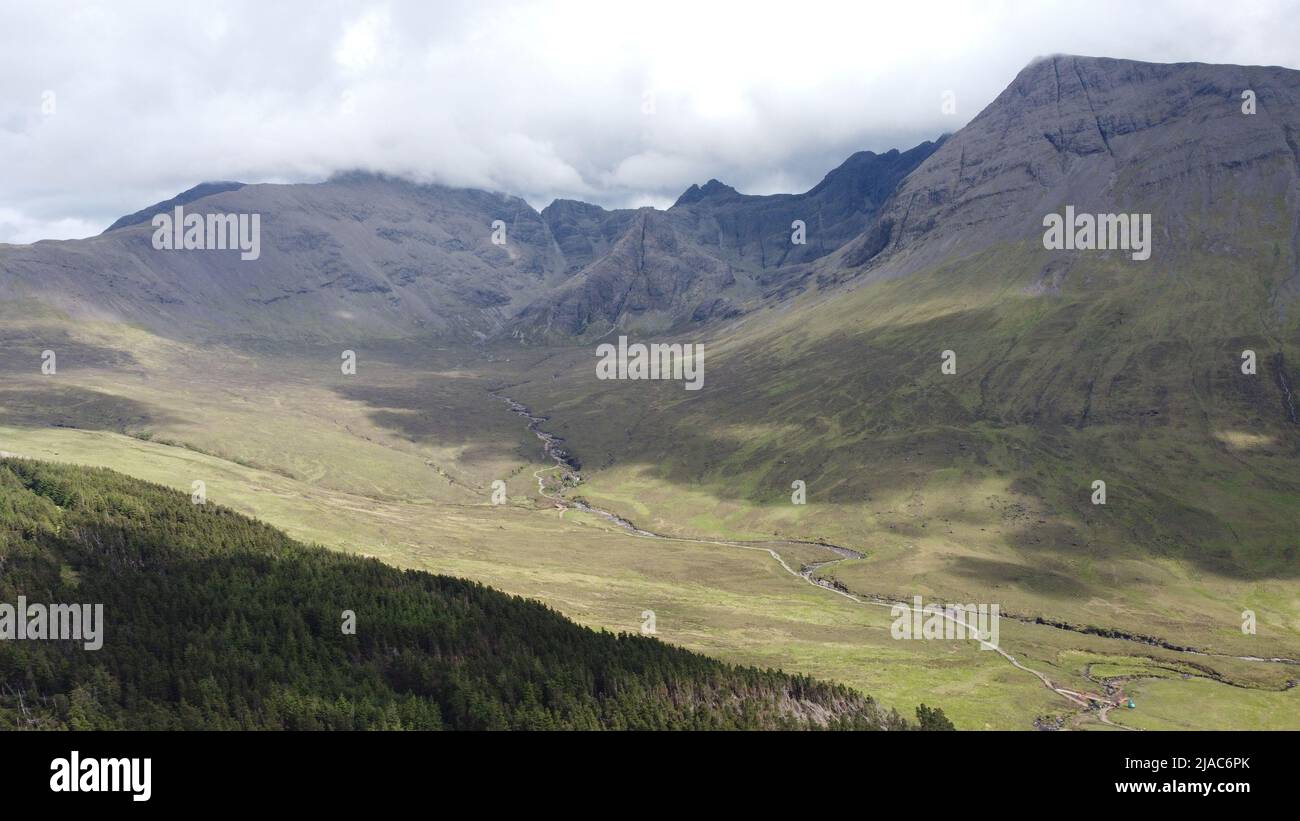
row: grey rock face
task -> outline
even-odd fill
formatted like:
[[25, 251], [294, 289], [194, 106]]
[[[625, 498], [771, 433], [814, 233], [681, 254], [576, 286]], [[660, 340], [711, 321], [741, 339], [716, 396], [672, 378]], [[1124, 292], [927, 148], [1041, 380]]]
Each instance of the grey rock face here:
[[[205, 338], [256, 336], [287, 338], [391, 337], [434, 334], [473, 339], [495, 333], [526, 303], [564, 279], [565, 262], [541, 216], [521, 199], [479, 191], [424, 186], [367, 174], [348, 174], [318, 185], [245, 185], [185, 201], [186, 213], [260, 214], [261, 254], [258, 260], [241, 260], [238, 251], [153, 249], [150, 220], [155, 213], [172, 211], [172, 202], [145, 211], [142, 223], [133, 221], [91, 239], [0, 248], [0, 266], [8, 276], [0, 288], [0, 299], [28, 298], [49, 303], [75, 317], [134, 322], [171, 335]], [[506, 244], [492, 244], [493, 221], [505, 223]]]
[[[989, 106], [937, 150], [900, 185], [877, 222], [893, 224], [888, 232], [875, 226], [850, 243], [829, 263], [878, 269], [882, 275], [897, 275], [998, 242], [1042, 238], [1042, 217], [1069, 204], [1089, 213], [1153, 212], [1159, 241], [1167, 248], [1224, 241], [1241, 209], [1268, 202], [1286, 203], [1294, 220], [1300, 169], [1300, 72], [1281, 68], [1197, 64], [1156, 64], [1100, 58], [1057, 56], [1031, 63]], [[1243, 114], [1241, 94], [1248, 88], [1256, 94], [1257, 113]]]
[[745, 291], [734, 267], [725, 259], [682, 234], [672, 215], [646, 208], [636, 212], [627, 228], [606, 252], [553, 292], [525, 307], [511, 329], [518, 336], [530, 339], [603, 334], [617, 327], [634, 327], [649, 331], [667, 329], [696, 314], [702, 304], [715, 304], [721, 294]]
[[[559, 200], [539, 214], [521, 199], [481, 191], [422, 185], [368, 173], [346, 173], [318, 185], [254, 185], [209, 182], [121, 219], [98, 238], [0, 248], [0, 265], [8, 276], [0, 286], [0, 298], [37, 299], [76, 317], [134, 322], [167, 334], [189, 337], [337, 338], [440, 335], [471, 340], [508, 335], [545, 341], [633, 326], [653, 330], [733, 316], [762, 300], [760, 285], [774, 270], [825, 254], [856, 233], [896, 183], [934, 149], [930, 143], [906, 153], [857, 154], [807, 194], [752, 198], [713, 180], [666, 213], [650, 209], [609, 211], [587, 203]], [[237, 251], [154, 250], [151, 218], [181, 205], [188, 214], [259, 214], [262, 256], [242, 261]], [[791, 220], [807, 221], [808, 246], [790, 245]], [[493, 223], [504, 223], [505, 244], [493, 243]]]
[[[680, 216], [701, 238], [716, 237], [718, 245], [733, 257], [734, 262], [746, 261], [762, 269], [812, 262], [835, 250], [870, 226], [874, 217], [898, 187], [899, 183], [942, 145], [944, 140], [926, 142], [904, 153], [895, 150], [879, 155], [869, 152], [856, 152], [811, 190], [798, 195], [744, 196], [714, 180], [702, 187], [689, 189], [668, 213]], [[791, 243], [792, 223], [796, 220], [804, 221], [807, 233], [805, 245]]]
[[613, 245], [624, 234], [635, 219], [637, 211], [631, 209], [608, 211], [596, 205], [570, 200], [557, 200], [541, 211], [542, 219], [548, 226], [565, 260], [567, 270], [575, 273], [609, 252]]
[[[862, 232], [901, 181], [943, 143], [925, 143], [906, 152], [857, 152], [807, 193], [747, 196], [716, 180], [688, 188], [668, 211], [608, 211], [580, 203], [556, 202], [542, 213], [577, 274], [556, 291], [543, 296], [523, 310], [511, 333], [525, 338], [606, 333], [616, 327], [662, 330], [680, 324], [735, 316], [767, 297], [788, 294], [799, 287], [800, 266], [822, 258]], [[792, 243], [793, 221], [804, 222], [806, 243]]]

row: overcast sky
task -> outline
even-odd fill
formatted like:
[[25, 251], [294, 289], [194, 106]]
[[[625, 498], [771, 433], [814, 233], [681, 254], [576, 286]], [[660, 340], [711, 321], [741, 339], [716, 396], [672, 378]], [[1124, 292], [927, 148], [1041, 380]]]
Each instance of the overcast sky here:
[[[716, 177], [749, 194], [806, 190], [853, 151], [903, 149], [963, 126], [1037, 55], [1069, 53], [1160, 61], [1199, 61], [1300, 67], [1300, 2], [1199, 0], [1098, 2], [755, 2], [731, 4], [706, 0], [635, 2], [288, 2], [0, 2], [0, 243], [87, 236], [103, 230], [112, 220], [206, 180], [317, 181], [340, 169], [361, 168], [518, 194], [540, 209], [558, 196], [609, 206], [668, 205], [690, 184]], [[941, 110], [945, 91], [952, 91], [956, 113]]]

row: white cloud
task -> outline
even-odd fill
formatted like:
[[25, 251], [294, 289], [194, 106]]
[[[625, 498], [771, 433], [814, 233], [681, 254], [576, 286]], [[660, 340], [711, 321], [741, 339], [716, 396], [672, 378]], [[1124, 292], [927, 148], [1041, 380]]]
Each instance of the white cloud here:
[[[119, 216], [206, 179], [316, 180], [338, 169], [358, 167], [518, 193], [540, 208], [558, 195], [614, 206], [670, 202], [691, 183], [716, 177], [744, 191], [769, 194], [776, 184], [804, 190], [856, 149], [905, 148], [961, 126], [985, 105], [1036, 55], [1074, 53], [1152, 60], [1285, 64], [1293, 62], [1300, 24], [1295, 1], [1236, 5], [1230, 12], [1211, 0], [999, 3], [719, 2], [664, 0], [649, 5], [594, 2], [394, 2], [362, 7], [338, 0], [267, 3], [260, 0], [232, 0], [213, 11], [203, 5], [113, 3], [24, 4], [7, 7], [0, 31], [0, 200], [9, 216], [0, 221], [0, 241], [97, 231]], [[957, 116], [943, 116], [939, 96], [947, 89], [956, 95]], [[42, 114], [42, 92], [57, 94], [56, 114]]]
[[369, 12], [347, 27], [334, 54], [335, 61], [346, 70], [360, 72], [374, 65], [380, 56], [381, 49], [386, 48], [390, 25], [390, 17], [386, 8]]
[[18, 244], [26, 244], [45, 239], [57, 240], [81, 238], [102, 230], [102, 226], [75, 218], [66, 218], [50, 220], [34, 220], [11, 208], [0, 208], [0, 242]]

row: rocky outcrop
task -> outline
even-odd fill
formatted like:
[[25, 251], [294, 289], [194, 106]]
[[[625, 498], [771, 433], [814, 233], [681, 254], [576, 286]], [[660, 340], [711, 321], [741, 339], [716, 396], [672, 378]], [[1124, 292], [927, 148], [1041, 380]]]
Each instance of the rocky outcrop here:
[[[1300, 71], [1273, 67], [1246, 67], [1195, 63], [1159, 64], [1101, 58], [1054, 56], [1029, 64], [999, 96], [904, 180], [878, 218], [894, 225], [886, 245], [880, 248], [881, 231], [869, 228], [830, 263], [877, 268], [885, 275], [899, 275], [999, 243], [1041, 239], [1043, 216], [1073, 204], [1080, 213], [1146, 212], [1155, 214], [1157, 240], [1167, 249], [1227, 244], [1259, 203], [1286, 204], [1286, 218], [1295, 223], [1300, 177]], [[1255, 93], [1256, 114], [1243, 114], [1243, 91]]]
[[[606, 211], [587, 204], [559, 200], [542, 212], [575, 276], [558, 289], [540, 297], [521, 312], [510, 333], [525, 340], [605, 334], [615, 328], [655, 332], [682, 325], [735, 317], [771, 299], [794, 293], [807, 265], [830, 254], [871, 224], [898, 184], [942, 144], [942, 140], [901, 152], [854, 154], [807, 193], [760, 196], [745, 195], [717, 180], [689, 187], [669, 210]], [[803, 222], [803, 242], [793, 242], [795, 220]]]

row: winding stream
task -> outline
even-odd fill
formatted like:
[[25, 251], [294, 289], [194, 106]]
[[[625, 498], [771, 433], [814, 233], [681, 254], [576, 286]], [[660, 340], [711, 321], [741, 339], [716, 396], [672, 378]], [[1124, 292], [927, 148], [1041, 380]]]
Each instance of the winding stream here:
[[[547, 474], [560, 470], [562, 482], [567, 478], [576, 484], [581, 481], [580, 464], [563, 446], [564, 440], [541, 429], [548, 417], [535, 415], [523, 404], [496, 391], [493, 396], [505, 402], [511, 411], [526, 419], [528, 429], [541, 440], [544, 454], [555, 462], [555, 466], [535, 471], [539, 494], [554, 503], [561, 515], [571, 509], [594, 515], [607, 521], [634, 537], [666, 541], [715, 545], [766, 552], [790, 575], [859, 604], [891, 608], [901, 606], [911, 609], [913, 604], [876, 596], [852, 593], [841, 584], [814, 576], [817, 571], [848, 559], [864, 558], [865, 554], [848, 548], [823, 542], [789, 540], [753, 542], [668, 536], [642, 529], [617, 514], [580, 501], [567, 499], [558, 491], [553, 493], [547, 488]], [[942, 614], [944, 619], [960, 625], [985, 648], [996, 652], [1013, 666], [1038, 678], [1045, 687], [1079, 707], [1076, 713], [1095, 709], [1098, 719], [1109, 726], [1130, 730], [1135, 728], [1110, 722], [1108, 712], [1124, 704], [1126, 697], [1119, 684], [1092, 679], [1090, 671], [1084, 677], [1101, 686], [1105, 695], [1078, 691], [1058, 686], [1046, 674], [1027, 666], [997, 645], [976, 637], [972, 627], [945, 610]], [[842, 558], [805, 565], [796, 570], [772, 546], [781, 544], [810, 545], [829, 550]], [[1109, 637], [1158, 646], [1173, 652], [1254, 662], [1300, 665], [1300, 661], [1286, 658], [1265, 658], [1219, 654], [1155, 642], [1143, 637], [1130, 637], [1121, 634]], [[1001, 614], [1001, 617], [1024, 623], [1082, 632], [1062, 623], [1043, 621], [1033, 618]], [[1210, 678], [1224, 684], [1239, 686], [1223, 680]]]

